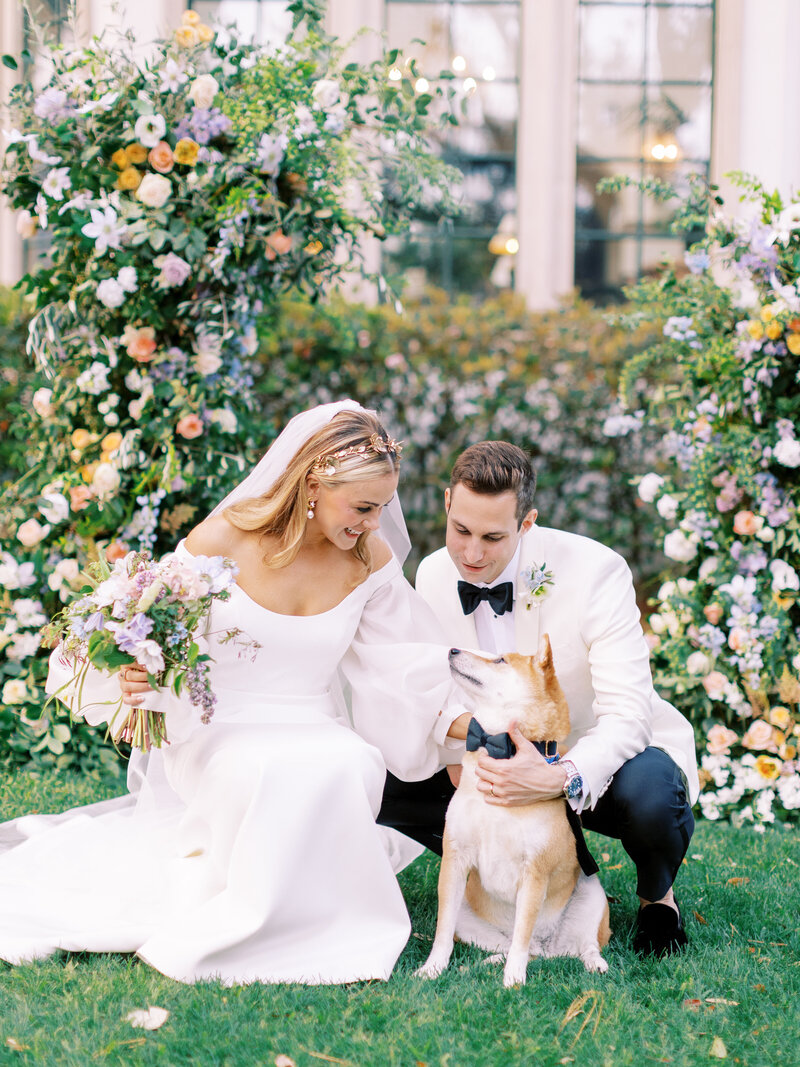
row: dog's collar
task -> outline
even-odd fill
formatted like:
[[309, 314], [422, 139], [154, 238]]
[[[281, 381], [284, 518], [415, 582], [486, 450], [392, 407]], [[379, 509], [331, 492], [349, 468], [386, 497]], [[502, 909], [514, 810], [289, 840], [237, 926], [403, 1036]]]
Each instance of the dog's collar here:
[[[489, 735], [474, 716], [469, 723], [466, 745], [467, 751], [474, 751], [482, 747], [486, 748], [488, 755], [496, 759], [509, 759], [515, 754], [516, 748], [508, 732]], [[553, 740], [532, 742], [536, 748], [549, 764], [558, 762], [557, 742]]]

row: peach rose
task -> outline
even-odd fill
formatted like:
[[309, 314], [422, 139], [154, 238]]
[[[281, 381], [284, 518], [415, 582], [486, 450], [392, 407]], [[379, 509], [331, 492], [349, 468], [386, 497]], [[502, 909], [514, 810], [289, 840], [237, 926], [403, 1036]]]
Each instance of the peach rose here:
[[118, 177], [116, 184], [119, 189], [125, 191], [132, 191], [137, 190], [142, 180], [142, 174], [135, 167], [131, 166], [123, 170]]
[[105, 548], [105, 555], [108, 562], [112, 564], [118, 560], [124, 558], [130, 549], [124, 541], [113, 541]]
[[768, 756], [760, 755], [756, 760], [754, 765], [759, 774], [766, 779], [770, 780], [774, 780], [780, 776], [781, 769], [781, 765], [780, 761]]
[[174, 159], [172, 150], [166, 141], [160, 141], [149, 151], [148, 160], [151, 166], [157, 171], [162, 174], [167, 174], [173, 169]]
[[292, 237], [285, 235], [280, 229], [273, 234], [269, 235], [266, 239], [267, 248], [266, 253], [268, 259], [273, 260], [279, 255], [283, 255], [289, 252], [292, 247]]
[[122, 441], [122, 434], [116, 431], [108, 434], [101, 440], [101, 447], [103, 451], [111, 452], [118, 448]]
[[774, 743], [774, 729], [769, 723], [762, 719], [756, 719], [750, 725], [742, 739], [742, 743], [746, 748], [753, 749], [773, 749], [776, 747]]
[[727, 683], [725, 675], [718, 671], [712, 671], [702, 680], [702, 684], [711, 700], [718, 700], [722, 699]]
[[724, 615], [724, 609], [719, 603], [712, 603], [707, 605], [703, 609], [703, 613], [706, 619], [711, 625], [716, 625]]
[[123, 334], [122, 340], [126, 347], [127, 353], [138, 362], [146, 363], [152, 359], [157, 347], [154, 327], [137, 327], [127, 326]]
[[195, 414], [189, 414], [180, 419], [176, 427], [176, 432], [189, 441], [202, 435], [204, 431], [203, 423], [199, 417]]
[[713, 755], [727, 754], [731, 746], [739, 740], [738, 735], [733, 731], [721, 724], [714, 724], [708, 732], [706, 748]]
[[148, 156], [148, 149], [143, 145], [137, 142], [128, 145], [125, 150], [129, 163], [136, 165], [140, 165], [146, 161]]
[[73, 431], [70, 438], [72, 444], [74, 448], [83, 450], [91, 443], [92, 437], [88, 430], [80, 428]]
[[195, 141], [189, 138], [182, 138], [177, 142], [174, 152], [174, 161], [180, 164], [190, 166], [194, 166], [197, 161], [199, 150], [199, 144]]
[[85, 485], [69, 487], [68, 492], [70, 499], [70, 505], [73, 512], [78, 512], [86, 508], [92, 496], [91, 490]]
[[747, 642], [747, 632], [739, 627], [735, 627], [730, 632], [728, 639], [728, 644], [731, 649], [735, 651], [739, 651], [743, 649]]
[[757, 516], [751, 511], [744, 510], [737, 513], [734, 518], [734, 532], [738, 535], [752, 535], [758, 532], [763, 523], [763, 518]]

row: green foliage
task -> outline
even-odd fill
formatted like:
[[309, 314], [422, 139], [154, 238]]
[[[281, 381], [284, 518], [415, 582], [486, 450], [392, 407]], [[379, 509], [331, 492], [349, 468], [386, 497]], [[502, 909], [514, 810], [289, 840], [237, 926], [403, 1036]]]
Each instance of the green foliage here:
[[454, 458], [468, 445], [482, 439], [505, 437], [530, 451], [538, 469], [537, 505], [541, 522], [593, 536], [622, 552], [643, 576], [660, 566], [653, 553], [650, 527], [629, 483], [653, 448], [646, 435], [610, 436], [604, 431], [615, 414], [615, 396], [621, 364], [655, 335], [647, 325], [631, 336], [609, 327], [601, 313], [579, 299], [554, 312], [530, 313], [520, 298], [507, 293], [475, 305], [468, 299], [433, 290], [399, 310], [389, 305], [366, 307], [334, 299], [324, 306], [286, 301], [259, 354], [263, 369], [254, 388], [264, 424], [273, 432], [293, 414], [312, 404], [350, 395], [379, 409], [392, 435], [404, 440], [401, 493], [413, 544], [413, 563], [443, 543], [444, 519], [442, 496]]

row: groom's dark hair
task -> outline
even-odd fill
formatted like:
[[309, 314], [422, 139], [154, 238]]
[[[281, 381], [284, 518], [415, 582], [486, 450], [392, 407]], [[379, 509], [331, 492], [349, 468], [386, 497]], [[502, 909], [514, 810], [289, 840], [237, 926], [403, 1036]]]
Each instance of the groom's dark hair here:
[[519, 526], [532, 508], [536, 483], [536, 474], [526, 453], [516, 445], [502, 441], [483, 441], [469, 447], [458, 457], [452, 470], [450, 482], [451, 493], [456, 485], [463, 484], [474, 493], [495, 495], [510, 491], [515, 493], [517, 498], [516, 518]]

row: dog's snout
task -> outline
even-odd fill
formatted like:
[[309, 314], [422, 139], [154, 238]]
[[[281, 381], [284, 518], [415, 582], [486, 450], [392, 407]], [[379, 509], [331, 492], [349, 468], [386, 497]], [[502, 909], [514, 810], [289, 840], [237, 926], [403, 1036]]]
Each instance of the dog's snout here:
[[461, 650], [457, 648], [452, 648], [449, 650], [448, 657], [450, 660], [461, 654]]

